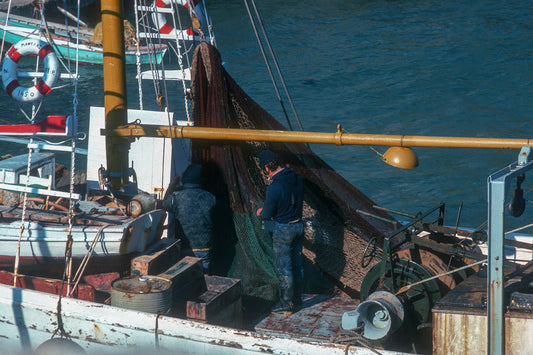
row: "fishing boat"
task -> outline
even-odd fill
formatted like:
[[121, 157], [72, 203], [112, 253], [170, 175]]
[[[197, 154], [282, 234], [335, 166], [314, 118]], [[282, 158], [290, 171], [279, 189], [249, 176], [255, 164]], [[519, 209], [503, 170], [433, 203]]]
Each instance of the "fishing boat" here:
[[[208, 187], [226, 207], [220, 213], [217, 246], [233, 247], [233, 258], [230, 267], [220, 266], [221, 278], [195, 277], [194, 281], [229, 283], [228, 294], [211, 289], [186, 300], [186, 315], [167, 310], [167, 287], [147, 292], [125, 293], [131, 301], [145, 296], [154, 304], [162, 303], [164, 307], [153, 312], [114, 302], [115, 281], [146, 286], [158, 284], [162, 274], [135, 274], [129, 257], [120, 264], [133, 274], [128, 277], [114, 265], [113, 282], [98, 290], [107, 297], [97, 303], [69, 297], [60, 289], [51, 294], [22, 287], [23, 274], [17, 269], [13, 276], [14, 285], [0, 285], [0, 345], [10, 351], [27, 352], [51, 347], [91, 353], [145, 351], [196, 353], [335, 353], [368, 354], [373, 353], [396, 354], [403, 350], [425, 353], [415, 339], [430, 328], [433, 308], [487, 260], [476, 248], [479, 234], [443, 226], [444, 204], [422, 213], [405, 214], [379, 207], [340, 176], [301, 142], [344, 144], [398, 145], [403, 152], [406, 145], [416, 145], [425, 139], [346, 134], [340, 127], [333, 133], [301, 132], [288, 131], [243, 92], [223, 68], [220, 55], [214, 46], [214, 37], [211, 33], [195, 45], [189, 87], [179, 81], [185, 107], [181, 118], [168, 107], [173, 103], [162, 90], [155, 94], [159, 112], [140, 107], [135, 110], [127, 108], [123, 81], [125, 67], [123, 49], [116, 46], [105, 47], [104, 67], [106, 108], [91, 107], [86, 193], [104, 189], [107, 201], [127, 199], [130, 214], [137, 206], [138, 218], [162, 214], [144, 202], [153, 200], [145, 194], [135, 200], [139, 191], [131, 192], [130, 178], [134, 177], [136, 188], [152, 197], [163, 195], [171, 176], [182, 171], [192, 158], [208, 166]], [[302, 310], [290, 315], [265, 315], [243, 326], [232, 322], [241, 315], [243, 298], [256, 299], [267, 305], [276, 298], [276, 283], [269, 257], [268, 236], [255, 216], [254, 207], [261, 204], [266, 183], [257, 168], [257, 152], [267, 147], [276, 151], [306, 180], [305, 220], [306, 224], [306, 256], [342, 297], [307, 296]], [[65, 214], [62, 228], [74, 230], [74, 219], [90, 224], [94, 212], [112, 212], [95, 218], [105, 224], [84, 237], [85, 249], [65, 248], [73, 255], [98, 257], [98, 246], [94, 250], [89, 244], [102, 245], [103, 254], [108, 249], [98, 232], [112, 227], [109, 219], [128, 219], [120, 215], [120, 202], [112, 207], [78, 202], [71, 186], [69, 208], [78, 208], [77, 213]], [[120, 240], [125, 244], [133, 231], [155, 234], [135, 250], [150, 259], [161, 229], [161, 218], [156, 225], [125, 225], [126, 235]], [[102, 1], [103, 24], [114, 37], [122, 34], [121, 1]], [[41, 194], [50, 188], [29, 187], [30, 183], [50, 181], [50, 173], [35, 177], [27, 173], [22, 177], [24, 192]], [[145, 76], [155, 82], [165, 79], [166, 70], [155, 68], [151, 75], [136, 73], [140, 84]], [[189, 280], [175, 278], [171, 288], [190, 291], [197, 288]], [[181, 258], [176, 267], [167, 271], [193, 270], [198, 261]], [[26, 238], [26, 213], [21, 210], [18, 234], [22, 244]], [[40, 249], [48, 249], [46, 239], [53, 229], [48, 224], [34, 234], [45, 237]], [[63, 280], [61, 284], [79, 291], [82, 284]], [[525, 158], [513, 174], [531, 166]], [[47, 133], [42, 124], [28, 136]], [[34, 151], [23, 158], [28, 171]], [[29, 141], [29, 147], [44, 149], [45, 144]], [[75, 241], [71, 232], [63, 241], [67, 246]], [[256, 311], [247, 302], [246, 311], [255, 317]], [[498, 238], [496, 227], [490, 227], [489, 236]], [[177, 72], [186, 79], [184, 61]], [[408, 222], [399, 222], [393, 214], [401, 214]], [[432, 330], [437, 334], [443, 333], [442, 327]], [[195, 311], [206, 313], [199, 320]], [[435, 338], [448, 344], [452, 339]], [[13, 89], [12, 96], [24, 98]], [[130, 168], [130, 157], [137, 173]], [[58, 213], [41, 211], [45, 216]], [[139, 3], [139, 12], [147, 10]], [[42, 75], [44, 83], [51, 79]], [[19, 242], [11, 238], [11, 246]], [[501, 252], [497, 260], [504, 260]]]
[[[51, 22], [47, 22], [44, 28], [41, 21], [34, 19], [11, 14], [0, 12], [0, 36], [6, 42], [12, 44], [18, 43], [24, 39], [41, 39], [50, 38], [58, 55], [70, 61], [76, 61], [81, 64], [102, 64], [103, 60], [103, 52], [100, 38], [95, 37], [95, 30], [85, 26], [78, 31], [72, 26], [69, 27], [63, 24]], [[130, 38], [126, 45], [126, 64], [138, 64], [161, 63], [168, 49], [166, 45], [162, 44], [156, 44], [151, 47], [134, 45], [135, 40]]]
[[[95, 263], [105, 267], [95, 272], [115, 271], [112, 276], [124, 276], [120, 266], [131, 267], [130, 254], [143, 252], [158, 241], [162, 230], [160, 210], [153, 210], [139, 199], [138, 217], [122, 216], [120, 203], [112, 207], [96, 203], [73, 192], [75, 186], [71, 181], [69, 193], [63, 194], [54, 191], [54, 162], [52, 154], [32, 151], [35, 147], [40, 150], [50, 149], [50, 144], [36, 143], [32, 139], [51, 133], [69, 132], [65, 117], [65, 128], [52, 130], [47, 124], [54, 121], [31, 123], [17, 128], [10, 125], [0, 128], [4, 133], [30, 136], [29, 155], [4, 159], [6, 178], [13, 178], [2, 185], [4, 191], [23, 191], [24, 199], [2, 213], [2, 223], [8, 224], [8, 214], [18, 212], [13, 218], [20, 234], [4, 238], [5, 250], [18, 245], [14, 260], [4, 260], [15, 265], [15, 273], [6, 277], [14, 286], [0, 286], [4, 295], [10, 294], [8, 302], [0, 304], [11, 308], [1, 322], [3, 346], [10, 351], [27, 351], [47, 345], [65, 347], [76, 352], [75, 344], [90, 353], [98, 351], [131, 351], [132, 344], [137, 352], [154, 347], [159, 351], [204, 351], [235, 353], [262, 352], [269, 348], [274, 352], [282, 351], [311, 352], [326, 348], [328, 352], [345, 353], [344, 345], [321, 341], [293, 340], [207, 324], [203, 327], [201, 322], [154, 314], [100, 302], [96, 303], [67, 298], [81, 295], [82, 282], [60, 281], [69, 291], [63, 292], [63, 286], [49, 294], [42, 291], [49, 281], [35, 278], [40, 273], [22, 274], [29, 257], [34, 257], [41, 271], [49, 270], [51, 263], [40, 256], [50, 256], [44, 252], [59, 251], [62, 240], [67, 251], [57, 261], [64, 264], [65, 269], [76, 268], [93, 276], [91, 268]], [[106, 82], [106, 108], [91, 108], [91, 127], [87, 163], [88, 170], [97, 170], [87, 173], [87, 197], [95, 190], [107, 190], [105, 200], [123, 199], [131, 187], [130, 178], [134, 174], [137, 188], [150, 195], [162, 195], [171, 176], [188, 164], [189, 150], [178, 144], [173, 147], [167, 139], [144, 137], [133, 143], [130, 139], [101, 139], [99, 130], [113, 128], [109, 125], [117, 115], [113, 108], [120, 107], [122, 113], [137, 122], [160, 124], [170, 121], [170, 125], [193, 126], [191, 119], [177, 120], [166, 109], [158, 113], [147, 110], [126, 110], [122, 93], [124, 83], [114, 79], [123, 78], [118, 69], [125, 68], [123, 48], [107, 47], [104, 51], [110, 55], [104, 59], [104, 77], [111, 76]], [[38, 76], [43, 81], [29, 88], [14, 82], [18, 76], [15, 72], [18, 48], [32, 47], [38, 55], [48, 44], [25, 38], [20, 45], [9, 51], [5, 61], [13, 61], [3, 82], [9, 94], [23, 104], [35, 102], [50, 94], [39, 89], [45, 85], [53, 88], [55, 70], [46, 70], [55, 64], [49, 50], [44, 51], [45, 74]], [[53, 207], [61, 205], [59, 200], [50, 203], [51, 208], [36, 211], [28, 207], [29, 193], [45, 196], [52, 195], [69, 200], [69, 212], [55, 211]], [[122, 23], [120, 2], [103, 2], [103, 25], [113, 27], [113, 34], [120, 36]], [[60, 338], [54, 338], [47, 307], [60, 302], [62, 309], [52, 323], [59, 325]], [[137, 170], [144, 173], [137, 175], [132, 173], [123, 149], [131, 144], [130, 152]], [[231, 301], [232, 315], [240, 314], [238, 308], [240, 301]], [[134, 198], [130, 198], [125, 210], [131, 215]], [[155, 315], [157, 324], [155, 330], [158, 335], [154, 338], [151, 320]], [[111, 260], [112, 255], [118, 257], [122, 264], [118, 266]], [[114, 238], [109, 235], [115, 229], [123, 234]], [[114, 182], [123, 185], [119, 189], [109, 188]], [[88, 325], [99, 334], [88, 334]], [[126, 318], [133, 328], [124, 328]], [[39, 174], [22, 173], [22, 168]], [[85, 338], [79, 344], [76, 333]], [[82, 254], [87, 257], [79, 262], [75, 262]], [[147, 173], [152, 171], [159, 174], [156, 178]], [[69, 151], [73, 154], [77, 150], [74, 144]], [[77, 309], [73, 314], [67, 303]], [[185, 99], [190, 91], [183, 90]], [[211, 341], [206, 332], [215, 336]], [[102, 169], [102, 164], [107, 158], [106, 167]], [[78, 222], [82, 233], [77, 233]], [[26, 324], [31, 317], [33, 325]], [[69, 326], [78, 325], [78, 331]], [[241, 280], [233, 279], [237, 286]], [[222, 70], [219, 61], [217, 71]], [[158, 70], [151, 78], [157, 78]], [[120, 126], [128, 121], [119, 121]], [[22, 209], [17, 207], [22, 202]], [[143, 223], [148, 218], [150, 223]]]

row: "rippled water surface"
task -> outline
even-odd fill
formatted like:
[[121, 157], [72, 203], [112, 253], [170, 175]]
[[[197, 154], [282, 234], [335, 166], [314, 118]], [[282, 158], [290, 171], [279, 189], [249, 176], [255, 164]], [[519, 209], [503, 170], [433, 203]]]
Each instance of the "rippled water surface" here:
[[[292, 3], [278, 1], [258, 2], [259, 9], [305, 130], [333, 132], [339, 123], [348, 133], [398, 134], [438, 136], [525, 138], [533, 137], [530, 121], [533, 107], [533, 8], [529, 2], [469, 1], [307, 1]], [[415, 170], [402, 170], [385, 165], [369, 147], [313, 145], [313, 150], [348, 180], [380, 205], [409, 213], [426, 210], [441, 202], [447, 205], [447, 224], [455, 224], [459, 207], [463, 203], [460, 224], [472, 227], [480, 226], [487, 218], [487, 176], [517, 160], [518, 151], [439, 148], [416, 148], [421, 165]], [[240, 1], [219, 1], [209, 6], [216, 25], [218, 45], [232, 75], [255, 100], [285, 123], [285, 119], [273, 90], [245, 10]], [[529, 212], [518, 220], [509, 220], [509, 226], [528, 224], [533, 214], [533, 206], [528, 206]], [[532, 176], [523, 186], [526, 193], [533, 184]], [[386, 147], [373, 147], [382, 154]]]
[[[333, 132], [339, 123], [349, 133], [395, 134], [441, 136], [519, 138], [533, 138], [533, 131], [529, 122], [533, 108], [533, 7], [528, 1], [376, 1], [304, 0], [296, 2], [272, 0], [256, 2], [303, 127], [308, 131]], [[487, 176], [517, 160], [518, 151], [441, 148], [416, 148], [421, 165], [415, 170], [402, 170], [385, 165], [375, 151], [366, 146], [346, 146], [312, 145], [313, 150], [349, 181], [380, 205], [409, 213], [423, 211], [443, 201], [447, 206], [446, 224], [455, 225], [459, 206], [463, 202], [460, 224], [476, 228], [487, 220]], [[257, 102], [285, 124], [286, 120], [274, 90], [242, 1], [220, 0], [208, 2], [208, 13], [212, 17], [218, 47], [231, 75]], [[87, 126], [88, 106], [103, 104], [101, 73], [100, 67], [83, 67], [79, 89], [81, 126]], [[11, 100], [4, 95], [0, 99], [3, 120], [12, 121], [19, 114]], [[508, 218], [508, 227], [529, 224], [533, 215], [533, 206], [528, 203], [526, 213], [519, 219]], [[136, 80], [130, 76], [130, 104], [135, 105]], [[533, 183], [533, 174], [526, 179], [523, 188], [527, 194]], [[72, 98], [66, 93], [62, 104], [68, 107]], [[386, 147], [372, 147], [381, 154]], [[54, 104], [50, 112], [62, 106]]]

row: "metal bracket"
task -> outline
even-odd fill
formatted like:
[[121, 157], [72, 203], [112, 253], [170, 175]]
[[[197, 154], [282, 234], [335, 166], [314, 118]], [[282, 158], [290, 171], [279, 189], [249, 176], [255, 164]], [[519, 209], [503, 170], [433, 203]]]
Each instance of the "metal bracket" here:
[[488, 354], [504, 354], [504, 348], [504, 299], [504, 234], [505, 200], [511, 179], [515, 178], [520, 175], [533, 168], [533, 163], [529, 161], [530, 148], [526, 146], [522, 148], [519, 154], [517, 162], [495, 173], [488, 178], [488, 213], [489, 229], [488, 233], [489, 237], [488, 250], [488, 315]]

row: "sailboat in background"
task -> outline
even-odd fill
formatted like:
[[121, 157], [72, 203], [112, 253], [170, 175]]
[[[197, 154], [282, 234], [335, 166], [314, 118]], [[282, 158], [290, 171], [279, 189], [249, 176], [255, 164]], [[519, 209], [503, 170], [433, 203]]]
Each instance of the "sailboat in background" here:
[[[66, 60], [83, 64], [103, 64], [103, 55], [101, 39], [101, 27], [97, 26], [93, 29], [83, 25], [79, 30], [75, 27], [49, 21], [41, 20], [0, 12], [0, 37], [7, 43], [14, 44], [26, 39], [41, 39], [51, 42], [56, 52]], [[138, 64], [161, 63], [168, 48], [163, 44], [156, 44], [150, 47], [137, 45], [139, 40], [135, 36], [135, 30], [131, 27], [128, 31], [129, 35], [126, 41], [126, 64]]]
[[[0, 126], [0, 135], [32, 137], [28, 142], [29, 153], [1, 161], [2, 181], [2, 232], [0, 243], [3, 249], [18, 251], [0, 256], [0, 268], [8, 270], [17, 264], [15, 272], [59, 278], [64, 270], [65, 248], [64, 234], [66, 229], [72, 241], [70, 252], [75, 266], [80, 265], [83, 259], [90, 255], [91, 260], [85, 272], [121, 271], [131, 257], [158, 241], [165, 232], [163, 226], [166, 219], [166, 212], [154, 209], [155, 197], [161, 197], [172, 176], [185, 169], [189, 152], [186, 145], [145, 138], [131, 145], [130, 156], [136, 168], [146, 173], [138, 178], [130, 167], [123, 167], [131, 190], [118, 192], [118, 196], [108, 193], [109, 178], [105, 176], [102, 162], [106, 161], [105, 141], [99, 130], [105, 127], [104, 108], [91, 108], [87, 170], [80, 175], [74, 165], [69, 170], [75, 173], [69, 176], [57, 173], [55, 151], [69, 152], [73, 155], [80, 151], [75, 143], [78, 137], [76, 116], [53, 116], [39, 120], [40, 101], [53, 90], [65, 90], [54, 86], [57, 80], [68, 80], [67, 88], [74, 87], [79, 78], [77, 73], [58, 73], [70, 67], [59, 65], [67, 59], [85, 61], [82, 46], [66, 46], [70, 52], [61, 53], [56, 36], [45, 36], [44, 33], [62, 33], [71, 39], [91, 35], [86, 29], [52, 24], [45, 21], [46, 30], [38, 31], [43, 22], [10, 15], [8, 25], [33, 36], [6, 37], [16, 43], [9, 49], [3, 64], [3, 83], [7, 93], [19, 103], [23, 112], [30, 120], [30, 124]], [[136, 24], [144, 24], [143, 31], [133, 30], [138, 45], [132, 51], [125, 46], [125, 63], [137, 63], [137, 75], [140, 83], [148, 77], [142, 70], [145, 64], [157, 68], [168, 46], [153, 36], [155, 21], [165, 19], [156, 15], [157, 8], [138, 5]], [[163, 124], [192, 124], [190, 118], [179, 122], [173, 119], [173, 113], [168, 111], [143, 111], [141, 102], [140, 109], [129, 112], [130, 119]], [[18, 67], [22, 57], [38, 56], [42, 71], [22, 72]], [[199, 38], [195, 32], [184, 30], [185, 39], [175, 37], [174, 52], [178, 53], [185, 43]], [[165, 72], [161, 69], [149, 77], [151, 81], [169, 78], [178, 71]], [[72, 147], [38, 141], [38, 137], [72, 142]], [[99, 47], [100, 59], [91, 56], [93, 63], [101, 63], [102, 48]], [[139, 48], [151, 48], [145, 56], [139, 52]], [[120, 194], [126, 194], [126, 201], [122, 200]], [[188, 70], [182, 67], [179, 73], [184, 73]], [[31, 114], [23, 111], [31, 108]], [[149, 153], [153, 159], [145, 159]], [[203, 18], [201, 26], [207, 25]], [[180, 55], [179, 61], [186, 59]]]

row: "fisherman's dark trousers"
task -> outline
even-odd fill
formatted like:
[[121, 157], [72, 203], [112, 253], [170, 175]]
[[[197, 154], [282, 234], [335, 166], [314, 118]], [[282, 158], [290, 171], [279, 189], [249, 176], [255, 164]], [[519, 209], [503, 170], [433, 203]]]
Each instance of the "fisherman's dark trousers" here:
[[280, 292], [280, 302], [288, 305], [292, 303], [301, 305], [301, 296], [303, 284], [302, 248], [304, 233], [303, 222], [299, 221], [298, 222], [285, 224], [276, 222], [274, 226], [273, 237], [273, 246], [275, 258], [276, 272], [279, 280]]

